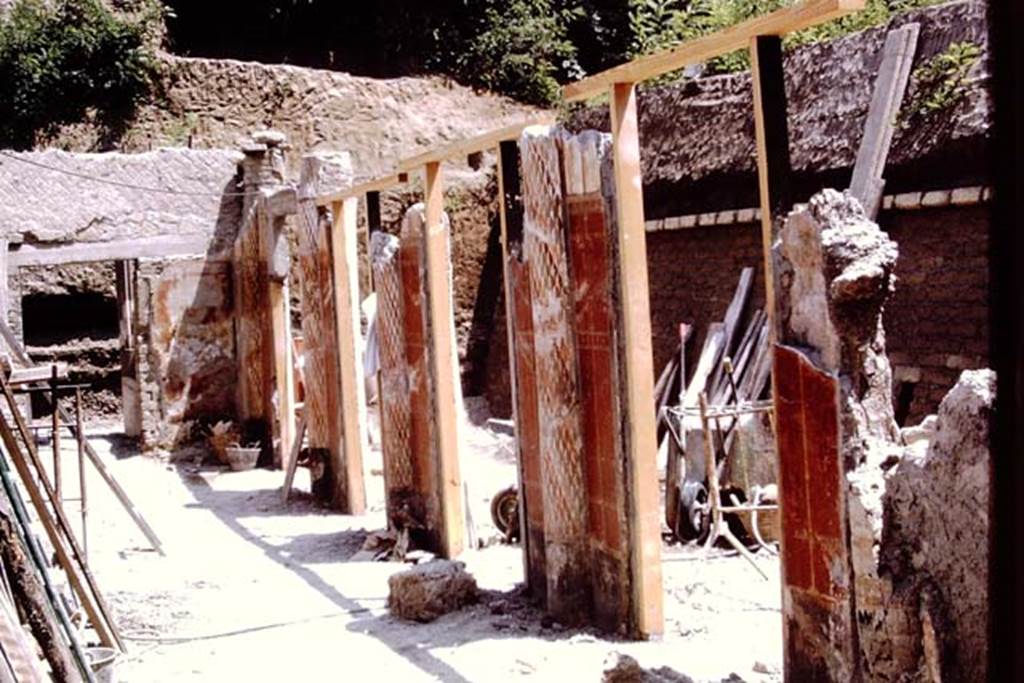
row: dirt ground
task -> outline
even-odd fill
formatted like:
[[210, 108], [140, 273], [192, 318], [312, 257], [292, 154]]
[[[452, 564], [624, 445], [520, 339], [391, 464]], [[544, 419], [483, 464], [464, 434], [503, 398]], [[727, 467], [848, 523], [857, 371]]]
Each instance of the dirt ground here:
[[[522, 579], [521, 548], [497, 543], [466, 552], [462, 559], [485, 592], [481, 603], [423, 626], [393, 619], [386, 610], [387, 576], [404, 568], [398, 563], [346, 561], [360, 549], [368, 532], [384, 528], [383, 487], [378, 449], [366, 464], [369, 512], [356, 518], [327, 512], [308, 497], [308, 472], [299, 470], [296, 492], [287, 506], [281, 502], [282, 471], [258, 470], [238, 473], [207, 465], [197, 466], [189, 453], [165, 460], [141, 455], [125, 440], [109, 430], [94, 435], [94, 443], [164, 543], [166, 557], [152, 551], [96, 475], [89, 475], [89, 558], [131, 649], [118, 666], [122, 681], [275, 681], [336, 674], [348, 679], [482, 681], [527, 677], [533, 680], [599, 680], [610, 652], [629, 653], [645, 667], [665, 666], [701, 681], [781, 681], [782, 644], [778, 560], [760, 552], [757, 561], [772, 579], [765, 582], [742, 558], [715, 550], [707, 560], [702, 550], [670, 545], [663, 546], [666, 632], [659, 641], [635, 643], [558, 625], [528, 604], [516, 586]], [[463, 474], [468, 483], [471, 512], [481, 541], [494, 538], [488, 511], [489, 496], [516, 480], [510, 437], [488, 426], [480, 408], [467, 400], [471, 422], [466, 423]], [[72, 451], [65, 453], [65, 478], [77, 478]], [[77, 502], [68, 502], [69, 518], [78, 520]], [[65, 496], [77, 498], [77, 486], [70, 480]]]

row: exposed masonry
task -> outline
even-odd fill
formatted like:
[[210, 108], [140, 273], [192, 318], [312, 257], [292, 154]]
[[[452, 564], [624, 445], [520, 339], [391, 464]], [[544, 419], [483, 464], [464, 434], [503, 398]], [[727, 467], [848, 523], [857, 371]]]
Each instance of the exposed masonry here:
[[[992, 188], [987, 186], [972, 186], [951, 189], [893, 194], [884, 196], [882, 206], [883, 210], [912, 210], [924, 208], [937, 208], [951, 206], [966, 206], [989, 202], [992, 197]], [[746, 208], [740, 209], [678, 216], [645, 221], [646, 232], [664, 231], [721, 225], [730, 225], [756, 222], [760, 220], [760, 208]]]

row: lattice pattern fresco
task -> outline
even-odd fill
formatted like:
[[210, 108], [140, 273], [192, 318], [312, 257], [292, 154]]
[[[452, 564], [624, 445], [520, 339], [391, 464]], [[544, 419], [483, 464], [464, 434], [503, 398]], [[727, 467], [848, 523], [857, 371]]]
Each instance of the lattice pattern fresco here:
[[[333, 445], [331, 416], [329, 412], [330, 398], [328, 394], [334, 375], [331, 371], [334, 362], [333, 341], [333, 320], [328, 316], [332, 307], [328, 248], [325, 229], [314, 201], [302, 201], [300, 205], [300, 213], [297, 232], [302, 304], [302, 327], [305, 350], [303, 370], [305, 393], [304, 397], [309, 445], [315, 448], [329, 448]], [[329, 263], [324, 263], [325, 254]]]
[[385, 482], [389, 495], [392, 490], [412, 488], [414, 480], [410, 446], [411, 428], [408, 375], [403, 318], [402, 283], [398, 257], [399, 241], [395, 236], [376, 231], [371, 238], [371, 257], [378, 302], [377, 325], [380, 365], [380, 402], [382, 429], [382, 446]]
[[[582, 436], [574, 334], [571, 321], [572, 295], [564, 237], [564, 213], [558, 140], [555, 136], [526, 134], [521, 139], [524, 209], [524, 255], [530, 266], [529, 278], [533, 304], [533, 319], [537, 378], [538, 422], [540, 426], [541, 471], [543, 479], [543, 508], [546, 531], [549, 608], [560, 611], [552, 600], [571, 602], [576, 588], [586, 592], [586, 584], [581, 575], [586, 568], [585, 541], [587, 526]], [[566, 583], [582, 584], [567, 592]]]

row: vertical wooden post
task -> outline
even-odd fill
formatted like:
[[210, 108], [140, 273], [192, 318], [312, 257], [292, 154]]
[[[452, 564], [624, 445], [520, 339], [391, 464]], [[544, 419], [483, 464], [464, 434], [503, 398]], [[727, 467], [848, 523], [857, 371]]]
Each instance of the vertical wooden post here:
[[657, 448], [654, 403], [652, 341], [650, 323], [648, 278], [636, 92], [635, 84], [618, 82], [612, 87], [610, 108], [618, 225], [618, 266], [625, 354], [622, 360], [625, 385], [624, 423], [627, 430], [628, 508], [632, 520], [631, 543], [636, 632], [643, 638], [663, 633], [664, 623], [662, 604], [661, 551], [658, 481], [656, 462]]
[[[294, 368], [291, 355], [291, 338], [290, 307], [287, 281], [289, 258], [280, 218], [272, 214], [268, 201], [268, 196], [260, 196], [257, 207], [261, 254], [261, 269], [264, 273], [263, 281], [266, 288], [265, 298], [267, 309], [265, 318], [268, 324], [270, 337], [265, 347], [267, 372], [264, 378], [266, 411], [265, 415], [271, 435], [275, 433], [279, 440], [278, 447], [273, 453], [274, 465], [286, 468], [295, 436]], [[276, 394], [277, 400], [276, 411], [271, 398]]]
[[138, 359], [135, 348], [134, 319], [135, 299], [134, 276], [134, 261], [123, 260], [116, 262], [116, 292], [118, 301], [121, 374], [122, 417], [126, 436], [137, 436], [141, 435], [142, 412], [138, 376]]
[[522, 207], [520, 197], [519, 151], [517, 140], [499, 142], [497, 170], [501, 255], [506, 318], [507, 348], [514, 433], [517, 455], [517, 483], [519, 494], [520, 539], [523, 547], [524, 578], [527, 586], [534, 595], [543, 590], [543, 573], [532, 569], [531, 556], [542, 562], [544, 549], [543, 544], [538, 548], [533, 547], [534, 541], [530, 535], [529, 506], [541, 502], [531, 500], [527, 490], [528, 478], [525, 474], [524, 431], [522, 422], [524, 418], [519, 403], [519, 382], [517, 364], [516, 316], [515, 307], [517, 294], [514, 287], [510, 264], [510, 239], [517, 243], [517, 249], [521, 250], [522, 232]]
[[9, 324], [8, 313], [9, 315], [9, 281], [8, 254], [8, 241], [0, 237], [0, 318], [5, 324]]
[[82, 405], [81, 386], [75, 386], [75, 393], [76, 437], [77, 447], [80, 494], [80, 506], [83, 560], [83, 564], [88, 564], [87, 507], [87, 492], [85, 462], [85, 446], [84, 423]]
[[287, 282], [279, 282], [275, 279], [271, 279], [269, 301], [271, 309], [272, 345], [274, 356], [274, 369], [280, 428], [280, 444], [275, 456], [276, 464], [286, 469], [295, 437], [295, 401], [294, 368], [291, 352], [290, 306]]
[[54, 481], [54, 486], [56, 494], [56, 504], [62, 506], [63, 502], [62, 491], [62, 467], [60, 447], [60, 421], [58, 405], [58, 371], [55, 363], [51, 371], [51, 395], [52, 417], [52, 428], [51, 437], [54, 461], [53, 465]]
[[461, 392], [458, 383], [458, 365], [454, 334], [449, 235], [442, 221], [443, 205], [443, 186], [439, 162], [428, 162], [424, 168], [425, 200], [424, 248], [425, 252], [428, 335], [428, 344], [433, 383], [433, 401], [440, 497], [442, 521], [442, 548], [444, 556], [451, 558], [462, 552], [464, 543], [464, 530], [459, 462], [459, 410], [461, 402]]
[[380, 231], [382, 227], [380, 195], [378, 191], [366, 192], [367, 231], [366, 246], [368, 277], [371, 292], [376, 291], [374, 271], [372, 257], [372, 238], [374, 233]]
[[790, 178], [791, 174], [781, 36], [758, 36], [751, 41], [750, 49], [761, 217], [765, 291], [765, 309], [768, 313], [771, 340], [777, 339], [778, 330], [775, 300], [775, 285], [771, 250], [775, 235], [774, 221], [787, 210], [791, 202]]
[[347, 500], [345, 507], [350, 514], [360, 514], [365, 511], [365, 493], [363, 473], [364, 454], [368, 451], [368, 438], [363, 371], [361, 334], [359, 320], [359, 298], [357, 240], [357, 220], [358, 198], [351, 197], [333, 204], [333, 225], [330, 243], [336, 318], [335, 324], [338, 346], [341, 393], [341, 416], [344, 444], [344, 472], [337, 473], [339, 480], [336, 484], [337, 500]]

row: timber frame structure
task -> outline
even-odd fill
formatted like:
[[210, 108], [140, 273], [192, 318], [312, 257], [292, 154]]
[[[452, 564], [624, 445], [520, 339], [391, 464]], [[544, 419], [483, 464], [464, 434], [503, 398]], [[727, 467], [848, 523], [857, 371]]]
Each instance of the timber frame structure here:
[[[660, 568], [660, 548], [652, 348], [636, 86], [642, 82], [740, 49], [749, 49], [753, 79], [753, 100], [766, 296], [772, 339], [777, 331], [771, 250], [780, 216], [792, 203], [789, 188], [790, 164], [782, 53], [782, 36], [864, 9], [865, 0], [805, 0], [715, 33], [612, 68], [564, 87], [563, 100], [571, 102], [609, 95], [618, 241], [614, 253], [621, 276], [617, 293], [622, 307], [624, 399], [627, 415], [628, 510], [633, 523], [628, 541], [634, 573], [631, 620], [633, 635], [643, 638], [658, 636], [664, 629]], [[394, 173], [317, 199], [318, 206], [333, 208], [335, 230], [354, 235], [358, 198], [366, 195], [370, 234], [380, 228], [379, 193], [405, 182], [411, 172], [422, 170], [424, 175], [426, 230], [426, 267], [424, 287], [448, 287], [447, 237], [441, 225], [443, 194], [441, 162], [497, 147], [500, 215], [507, 308], [510, 304], [508, 261], [509, 231], [522, 229], [519, 209], [514, 206], [518, 183], [518, 149], [515, 141], [529, 126], [553, 124], [551, 117], [544, 117], [461, 141], [398, 163]], [[443, 555], [456, 556], [464, 546], [458, 459], [456, 388], [451, 381], [441, 380], [435, 405], [436, 436], [441, 470], [444, 525]], [[427, 313], [436, 333], [428, 355], [436, 377], [454, 379], [455, 348], [451, 333], [451, 299], [433, 297]], [[355, 245], [344, 249], [334, 246], [335, 270], [354, 281]], [[354, 297], [339, 298], [338, 319], [355, 320]], [[343, 402], [345, 430], [361, 411], [351, 398]], [[355, 363], [353, 344], [339, 343], [343, 363]], [[512, 387], [515, 393], [516, 371], [511, 367]]]

